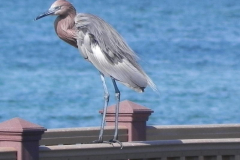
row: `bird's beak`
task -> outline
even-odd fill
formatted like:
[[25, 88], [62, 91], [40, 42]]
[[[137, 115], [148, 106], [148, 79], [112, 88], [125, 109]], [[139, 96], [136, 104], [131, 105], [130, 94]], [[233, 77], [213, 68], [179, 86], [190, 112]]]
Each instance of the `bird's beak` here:
[[56, 9], [49, 9], [48, 11], [42, 14], [41, 14], [34, 19], [37, 20], [41, 18], [45, 17], [49, 15], [53, 15], [56, 11]]

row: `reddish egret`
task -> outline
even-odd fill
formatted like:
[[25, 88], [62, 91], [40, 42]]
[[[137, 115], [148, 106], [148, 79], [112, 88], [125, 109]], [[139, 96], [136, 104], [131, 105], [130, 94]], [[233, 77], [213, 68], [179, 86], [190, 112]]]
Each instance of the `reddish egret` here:
[[109, 100], [109, 95], [105, 81], [105, 76], [110, 77], [112, 81], [115, 91], [116, 102], [115, 115], [115, 131], [113, 139], [108, 142], [111, 143], [118, 143], [122, 146], [121, 142], [118, 141], [118, 117], [120, 96], [120, 92], [117, 86], [116, 81], [117, 81], [138, 92], [143, 92], [148, 85], [155, 90], [156, 88], [154, 84], [151, 80], [141, 68], [137, 62], [137, 56], [133, 51], [126, 43], [116, 30], [102, 19], [94, 15], [81, 13], [77, 14], [75, 9], [72, 4], [65, 0], [58, 0], [53, 3], [48, 11], [38, 16], [35, 20], [37, 20], [43, 17], [50, 15], [57, 15], [57, 17], [54, 24], [55, 30], [60, 39], [61, 39], [73, 46], [78, 48], [83, 58], [92, 63], [100, 73], [100, 76], [103, 84], [104, 92], [104, 107], [102, 121], [100, 130], [99, 139], [93, 142], [98, 143], [103, 143], [103, 137], [102, 139], [104, 129], [106, 112]]

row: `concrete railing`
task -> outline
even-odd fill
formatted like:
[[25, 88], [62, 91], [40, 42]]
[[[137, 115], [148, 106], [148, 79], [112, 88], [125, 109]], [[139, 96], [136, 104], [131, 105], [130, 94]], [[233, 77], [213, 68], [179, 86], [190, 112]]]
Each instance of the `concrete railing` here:
[[[39, 160], [63, 160], [94, 159], [98, 160], [117, 159], [122, 159], [175, 160], [240, 160], [240, 125], [190, 125], [168, 126], [146, 126], [146, 122], [153, 111], [149, 109], [128, 101], [121, 102], [119, 121], [119, 138], [123, 143], [123, 149], [120, 149], [119, 144], [87, 144], [98, 138], [99, 131], [99, 127], [74, 128], [58, 129], [50, 129], [46, 131], [45, 128], [19, 118], [16, 118], [0, 123], [0, 160]], [[114, 106], [110, 106], [106, 118], [107, 125], [104, 134], [104, 140], [111, 140], [114, 130]]]
[[[163, 126], [147, 126], [146, 131], [146, 140], [149, 141], [161, 140], [194, 139], [205, 139], [236, 138], [240, 138], [240, 124], [231, 124], [227, 125], [223, 124], [218, 124], [216, 125], [185, 125]], [[53, 129], [49, 129], [42, 135], [42, 139], [40, 141], [40, 145], [59, 145], [66, 144], [64, 145], [75, 144], [85, 144], [89, 143], [98, 138], [99, 131], [99, 127], [84, 127], [82, 128], [75, 128]], [[119, 126], [119, 140], [122, 142], [128, 142], [128, 131], [127, 127], [123, 126]], [[104, 133], [104, 140], [108, 140], [111, 139], [114, 132], [114, 126], [106, 126]]]
[[0, 160], [16, 160], [17, 158], [17, 150], [15, 148], [9, 147], [0, 147]]
[[74, 145], [52, 146], [46, 146], [40, 147], [40, 160], [65, 160], [69, 159], [84, 160], [114, 160], [116, 159], [121, 160], [125, 159], [152, 160], [239, 160], [240, 143], [240, 139], [205, 139], [197, 140], [191, 139], [193, 140], [169, 140], [151, 141], [129, 142], [123, 142], [123, 149], [120, 149], [119, 144], [115, 144], [111, 145], [107, 144], [96, 144]]
[[145, 139], [149, 141], [158, 140], [164, 140], [183, 139], [208, 139], [229, 138], [240, 138], [240, 124], [227, 124], [229, 125], [223, 124], [213, 124], [211, 125], [179, 125], [159, 126], [147, 126], [147, 139]]
[[[98, 139], [99, 129], [99, 127], [89, 127], [87, 128], [75, 128], [55, 129], [50, 129], [46, 131], [43, 135], [41, 140], [40, 141], [40, 145], [58, 145], [81, 144], [85, 144], [93, 142], [93, 141]], [[119, 126], [119, 140], [122, 142], [127, 142], [128, 140], [128, 132], [127, 128], [123, 126]], [[114, 127], [112, 126], [106, 126], [104, 132], [103, 140], [110, 140], [113, 136], [114, 131]]]

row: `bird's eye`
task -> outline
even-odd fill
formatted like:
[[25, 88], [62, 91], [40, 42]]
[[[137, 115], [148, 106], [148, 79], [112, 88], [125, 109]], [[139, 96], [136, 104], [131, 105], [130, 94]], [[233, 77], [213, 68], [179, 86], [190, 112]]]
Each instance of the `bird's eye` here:
[[57, 10], [61, 9], [61, 6], [58, 6], [53, 9]]

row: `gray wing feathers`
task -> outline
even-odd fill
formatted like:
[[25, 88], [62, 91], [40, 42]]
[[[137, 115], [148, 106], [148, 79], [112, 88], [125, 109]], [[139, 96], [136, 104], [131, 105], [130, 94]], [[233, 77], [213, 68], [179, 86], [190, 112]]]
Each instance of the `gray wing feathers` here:
[[83, 33], [84, 32], [78, 32], [77, 44], [80, 51], [80, 52], [85, 59], [89, 59], [88, 58], [89, 53], [92, 53], [91, 46], [91, 44], [90, 39], [88, 35]]
[[146, 86], [149, 85], [155, 90], [155, 86], [154, 84], [137, 63], [138, 58], [135, 54], [130, 48], [124, 41], [122, 37], [108, 24], [98, 17], [88, 14], [79, 14], [75, 17], [75, 21], [77, 30], [77, 39], [78, 47], [82, 54], [84, 58], [89, 60], [96, 68], [106, 76], [110, 76], [114, 78], [129, 87], [139, 92], [143, 91]]
[[87, 32], [93, 35], [103, 52], [107, 54], [109, 61], [114, 62], [115, 60], [119, 60], [119, 62], [122, 58], [126, 58], [130, 60], [135, 60], [136, 62], [137, 57], [127, 44], [124, 42], [122, 37], [108, 24], [103, 20], [96, 16], [89, 14], [79, 14], [75, 17], [75, 21], [77, 29], [82, 31], [86, 33]]

